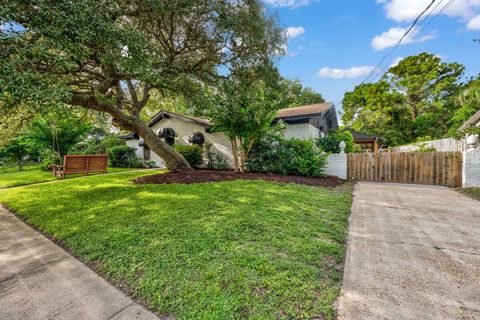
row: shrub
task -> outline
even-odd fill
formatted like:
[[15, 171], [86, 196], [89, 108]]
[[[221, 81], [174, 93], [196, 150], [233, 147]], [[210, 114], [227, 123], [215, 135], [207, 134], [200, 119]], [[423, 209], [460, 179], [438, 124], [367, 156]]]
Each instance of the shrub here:
[[436, 152], [437, 150], [435, 146], [430, 146], [425, 142], [421, 143], [418, 143], [417, 146], [417, 150], [416, 148], [415, 152]]
[[268, 134], [256, 143], [253, 147], [246, 165], [247, 171], [253, 172], [270, 173], [277, 173], [287, 175], [296, 175], [317, 177], [324, 176], [324, 169], [326, 165], [326, 154], [322, 154], [321, 151], [312, 140], [286, 139], [277, 134]]
[[120, 146], [116, 146], [112, 147], [108, 150], [109, 161], [111, 167], [120, 167], [137, 168], [142, 167], [142, 162], [137, 156], [134, 149], [125, 145]]
[[48, 167], [53, 164], [61, 165], [63, 160], [57, 153], [55, 153], [50, 149], [44, 149], [40, 154], [40, 166], [41, 170], [46, 171], [52, 170]]
[[203, 162], [203, 151], [201, 146], [197, 145], [174, 145], [174, 147], [187, 161], [190, 165], [190, 166], [194, 168], [198, 168]]
[[331, 131], [327, 133], [325, 137], [317, 139], [317, 146], [321, 148], [324, 152], [333, 153], [339, 153], [340, 151], [339, 145], [341, 141], [344, 141], [346, 145], [345, 152], [350, 153], [355, 151], [355, 148], [352, 133], [346, 130], [337, 130], [335, 131]]

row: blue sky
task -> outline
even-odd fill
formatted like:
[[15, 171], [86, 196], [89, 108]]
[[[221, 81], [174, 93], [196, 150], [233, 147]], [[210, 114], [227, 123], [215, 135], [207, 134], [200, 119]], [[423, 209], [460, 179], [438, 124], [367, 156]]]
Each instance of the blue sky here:
[[[276, 12], [281, 26], [289, 31], [288, 53], [277, 62], [280, 70], [285, 77], [301, 80], [303, 84], [310, 87], [323, 94], [326, 100], [340, 104], [344, 93], [351, 90], [363, 80], [377, 63], [387, 54], [420, 12], [427, 7], [431, 0], [354, 0], [347, 1], [322, 0], [263, 0], [269, 12]], [[434, 12], [429, 17], [413, 35], [405, 40], [405, 44], [397, 48], [385, 62], [384, 70], [403, 57], [426, 51], [438, 55], [446, 62], [459, 62], [466, 67], [465, 76], [473, 76], [480, 73], [480, 44], [474, 42], [473, 38], [480, 38], [480, 0], [437, 0], [431, 8]], [[444, 7], [446, 8], [435, 19], [429, 20]]]

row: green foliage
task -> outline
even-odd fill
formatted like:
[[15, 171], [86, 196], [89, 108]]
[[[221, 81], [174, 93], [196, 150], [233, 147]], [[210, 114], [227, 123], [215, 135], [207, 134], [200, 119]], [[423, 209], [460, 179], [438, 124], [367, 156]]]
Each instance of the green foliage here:
[[307, 105], [325, 102], [323, 96], [319, 93], [308, 87], [304, 87], [299, 80], [282, 79], [280, 85], [279, 91], [280, 91], [284, 99], [290, 107], [298, 106]]
[[82, 121], [77, 117], [72, 115], [67, 114], [55, 117], [40, 117], [35, 119], [29, 129], [25, 134], [25, 139], [30, 144], [31, 148], [40, 152], [47, 150], [58, 155], [61, 158], [72, 150], [76, 144], [86, 138], [87, 135], [93, 127], [87, 122]]
[[344, 97], [342, 121], [358, 131], [378, 135], [384, 137], [388, 145], [398, 145], [408, 143], [424, 136], [430, 136], [436, 139], [445, 136], [452, 124], [452, 118], [458, 106], [454, 103], [455, 97], [460, 87], [459, 81], [465, 67], [457, 63], [445, 63], [436, 55], [425, 53], [420, 54], [403, 59], [398, 65], [391, 67], [379, 82], [358, 85], [353, 92], [346, 93]]
[[273, 131], [267, 134], [255, 143], [252, 149], [251, 154], [246, 163], [246, 169], [251, 172], [272, 173], [277, 173], [287, 175], [296, 175], [318, 177], [324, 176], [324, 171], [326, 164], [326, 154], [322, 154], [321, 150], [317, 147], [313, 140], [285, 139], [281, 133]]
[[426, 143], [424, 142], [422, 143], [418, 143], [417, 146], [416, 152], [437, 152], [436, 147], [432, 146], [430, 146]]
[[88, 137], [78, 143], [70, 149], [69, 154], [106, 154], [111, 147], [117, 146], [124, 145], [125, 141], [117, 138], [117, 135], [97, 129], [89, 132]]
[[331, 131], [327, 133], [325, 137], [317, 139], [317, 144], [324, 152], [333, 153], [339, 153], [340, 149], [339, 145], [341, 141], [344, 141], [346, 145], [345, 152], [347, 153], [351, 153], [355, 151], [354, 141], [351, 132], [347, 130], [337, 130], [335, 131]]
[[458, 107], [455, 111], [453, 116], [451, 126], [448, 135], [453, 137], [460, 138], [464, 136], [464, 133], [458, 131], [459, 127], [479, 110], [480, 110], [480, 78], [478, 77], [467, 82], [460, 91], [457, 97], [456, 96], [455, 102]]
[[202, 165], [203, 161], [203, 150], [201, 146], [197, 145], [185, 145], [175, 144], [174, 147], [183, 157], [187, 160], [191, 167], [195, 168], [199, 168]]
[[40, 153], [39, 157], [40, 161], [40, 166], [41, 170], [46, 171], [51, 171], [50, 167], [49, 166], [54, 164], [61, 165], [63, 162], [63, 158], [59, 156], [59, 154], [52, 151], [53, 150], [47, 149], [43, 149]]
[[111, 147], [108, 151], [109, 162], [111, 167], [122, 168], [139, 168], [143, 166], [141, 160], [137, 157], [135, 153], [135, 149], [132, 148], [125, 145], [117, 146]]
[[29, 147], [28, 143], [23, 136], [18, 136], [20, 137], [15, 138], [10, 141], [8, 145], [1, 149], [0, 150], [0, 159], [4, 160], [1, 162], [7, 162], [12, 161], [16, 162], [20, 171], [22, 170], [23, 163], [24, 157], [29, 156]]
[[216, 153], [213, 149], [212, 150], [213, 146], [211, 143], [207, 142], [204, 145], [205, 150], [204, 151], [205, 158], [206, 160], [205, 167], [208, 169], [222, 170], [226, 170], [228, 167], [228, 162], [226, 157], [223, 153], [217, 152]]
[[222, 131], [231, 140], [232, 144], [233, 158], [239, 161], [235, 160], [235, 170], [243, 171], [251, 149], [252, 145], [265, 134], [270, 128], [276, 112], [281, 106], [283, 102], [276, 91], [269, 87], [265, 81], [256, 81], [250, 77], [252, 71], [250, 70], [231, 81], [224, 81], [221, 94], [211, 94], [210, 101], [210, 109], [209, 118], [211, 118], [214, 124], [214, 130]]
[[214, 130], [223, 131], [228, 138], [240, 137], [246, 140], [260, 138], [270, 127], [276, 112], [280, 107], [279, 101], [276, 98], [276, 93], [269, 89], [262, 82], [248, 83], [245, 81], [237, 81], [233, 82], [227, 81], [223, 83], [221, 94], [212, 95], [210, 113], [210, 117], [215, 126]]
[[[65, 180], [61, 182], [10, 189], [0, 192], [0, 201], [47, 235], [54, 236], [86, 263], [95, 262], [98, 271], [115, 284], [129, 287], [136, 297], [156, 313], [178, 319], [299, 319], [334, 319], [336, 313], [334, 303], [339, 296], [345, 255], [348, 220], [352, 198], [351, 189], [346, 187], [332, 189], [266, 182], [241, 180], [211, 183], [158, 185], [135, 185], [130, 180], [153, 172], [134, 172]], [[52, 195], [61, 200], [62, 205], [52, 205]]]

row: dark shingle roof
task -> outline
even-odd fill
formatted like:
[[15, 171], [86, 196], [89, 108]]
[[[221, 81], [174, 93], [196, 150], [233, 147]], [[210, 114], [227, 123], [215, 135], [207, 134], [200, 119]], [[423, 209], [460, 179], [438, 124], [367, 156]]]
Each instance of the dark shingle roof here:
[[350, 128], [346, 128], [345, 130], [349, 131], [352, 135], [354, 140], [354, 142], [361, 142], [377, 140], [384, 141], [385, 139], [383, 138], [372, 134], [368, 134], [355, 131], [354, 130]]

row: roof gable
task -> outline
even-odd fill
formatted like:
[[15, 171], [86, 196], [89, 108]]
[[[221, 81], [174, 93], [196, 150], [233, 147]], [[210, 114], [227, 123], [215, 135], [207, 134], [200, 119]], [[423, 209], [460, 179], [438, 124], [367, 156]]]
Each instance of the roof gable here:
[[172, 112], [162, 110], [154, 116], [149, 124], [150, 127], [154, 125], [163, 119], [172, 117], [175, 118], [189, 122], [191, 122], [199, 125], [205, 127], [205, 129], [211, 129], [212, 125], [208, 120], [196, 117], [188, 116]]

